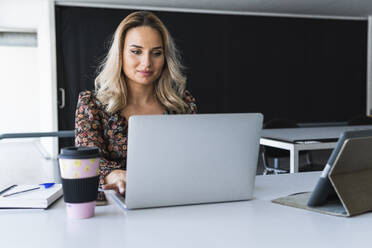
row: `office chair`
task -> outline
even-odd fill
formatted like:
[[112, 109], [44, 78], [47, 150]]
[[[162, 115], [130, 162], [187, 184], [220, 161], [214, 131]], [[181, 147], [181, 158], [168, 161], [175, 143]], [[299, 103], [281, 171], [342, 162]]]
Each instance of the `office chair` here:
[[[33, 138], [51, 137], [66, 138], [74, 138], [75, 136], [74, 130], [61, 130], [63, 131], [49, 132], [39, 132], [19, 133], [8, 133], [0, 134], [0, 141], [4, 139], [14, 139]], [[39, 145], [38, 148], [44, 159], [48, 160], [52, 159], [49, 154], [44, 154], [44, 152], [40, 149]]]
[[[41, 143], [40, 138], [44, 137], [73, 138], [74, 136], [74, 130], [64, 131], [48, 132], [11, 133], [0, 133], [0, 163], [5, 166], [0, 174], [0, 182], [4, 184], [10, 184], [16, 182], [22, 182], [28, 184], [32, 184], [41, 180], [46, 180], [53, 182], [60, 183], [61, 181], [58, 158], [48, 152]], [[2, 143], [3, 140], [7, 140], [10, 139], [14, 140], [21, 139], [21, 142]], [[32, 142], [26, 142], [22, 140], [26, 138], [32, 138]], [[28, 165], [39, 165], [32, 168]], [[8, 170], [11, 166], [13, 168]]]
[[[263, 175], [272, 174], [277, 174], [288, 173], [289, 169], [280, 168], [279, 163], [279, 158], [289, 157], [290, 155], [289, 151], [281, 149], [270, 147], [262, 146], [261, 154], [263, 162], [264, 170]], [[264, 124], [264, 129], [285, 128], [295, 128], [299, 127], [295, 121], [284, 119], [273, 119]], [[309, 167], [304, 170], [314, 170], [316, 166], [313, 162], [311, 152], [309, 151], [300, 151], [300, 155], [306, 155], [306, 167]], [[274, 163], [273, 167], [269, 165], [269, 158], [273, 158]]]
[[372, 125], [372, 117], [370, 116], [362, 115], [358, 115], [353, 117], [348, 120], [347, 125], [351, 126], [360, 125]]

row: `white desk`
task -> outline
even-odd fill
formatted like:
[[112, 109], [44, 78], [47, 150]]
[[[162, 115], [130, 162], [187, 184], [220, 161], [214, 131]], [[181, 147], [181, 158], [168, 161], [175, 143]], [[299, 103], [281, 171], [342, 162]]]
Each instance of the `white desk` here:
[[106, 248], [110, 247], [143, 248], [181, 248], [200, 247], [204, 248], [267, 247], [318, 247], [335, 247], [339, 248], [362, 247], [371, 247], [372, 241], [371, 233], [372, 213], [349, 218], [330, 216], [271, 203], [271, 199], [297, 192], [311, 190], [316, 182], [320, 172], [280, 175], [258, 176], [256, 181], [255, 200], [241, 202], [212, 204], [139, 210], [123, 212], [114, 204], [97, 208], [95, 217], [83, 220], [67, 220], [65, 212], [65, 203], [61, 200], [49, 210], [29, 213], [0, 211], [0, 246], [5, 248], [36, 247], [69, 247]]
[[342, 126], [322, 127], [292, 128], [270, 129], [263, 129], [261, 135], [260, 144], [267, 146], [283, 149], [290, 151], [290, 173], [296, 173], [299, 169], [299, 151], [306, 150], [310, 150], [333, 149], [337, 143], [337, 140], [342, 132], [346, 131], [359, 130], [372, 129], [372, 125], [363, 125], [361, 126]]

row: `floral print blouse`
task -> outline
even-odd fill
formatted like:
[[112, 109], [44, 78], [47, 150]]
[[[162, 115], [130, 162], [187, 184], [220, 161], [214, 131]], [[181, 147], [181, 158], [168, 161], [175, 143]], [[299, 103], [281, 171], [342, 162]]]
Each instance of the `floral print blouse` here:
[[[95, 96], [94, 91], [82, 91], [79, 95], [76, 111], [75, 122], [75, 146], [97, 146], [101, 151], [102, 157], [100, 161], [100, 168], [99, 185], [103, 186], [105, 176], [115, 169], [120, 169], [125, 170], [126, 168], [127, 144], [128, 122], [125, 117], [121, 116], [120, 111], [110, 114], [106, 112], [105, 107]], [[188, 104], [189, 108], [188, 113], [196, 113], [197, 111], [194, 97], [186, 90], [183, 100]], [[171, 113], [168, 110], [165, 114]]]

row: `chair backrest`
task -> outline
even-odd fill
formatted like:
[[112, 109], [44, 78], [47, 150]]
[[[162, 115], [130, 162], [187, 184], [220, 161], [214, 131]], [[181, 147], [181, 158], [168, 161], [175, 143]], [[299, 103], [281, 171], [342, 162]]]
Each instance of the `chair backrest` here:
[[[263, 125], [263, 128], [266, 129], [286, 128], [295, 128], [299, 127], [297, 123], [295, 121], [286, 119], [272, 119]], [[264, 145], [263, 150], [264, 152], [266, 157], [277, 158], [283, 157], [287, 157], [289, 156], [289, 152], [285, 150], [269, 147], [265, 147]]]
[[353, 117], [348, 120], [347, 125], [353, 126], [354, 125], [372, 125], [372, 117], [363, 115], [358, 115]]
[[284, 128], [295, 128], [299, 127], [297, 123], [295, 121], [287, 119], [273, 119], [264, 124], [263, 128], [266, 129]]

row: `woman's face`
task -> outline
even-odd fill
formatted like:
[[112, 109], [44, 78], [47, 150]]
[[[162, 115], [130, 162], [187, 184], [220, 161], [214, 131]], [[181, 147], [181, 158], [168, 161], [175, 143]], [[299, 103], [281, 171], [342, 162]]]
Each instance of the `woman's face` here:
[[157, 30], [147, 26], [140, 26], [128, 30], [125, 36], [123, 54], [123, 69], [127, 82], [144, 85], [152, 84], [161, 75], [164, 64], [164, 52], [163, 43], [161, 35]]

